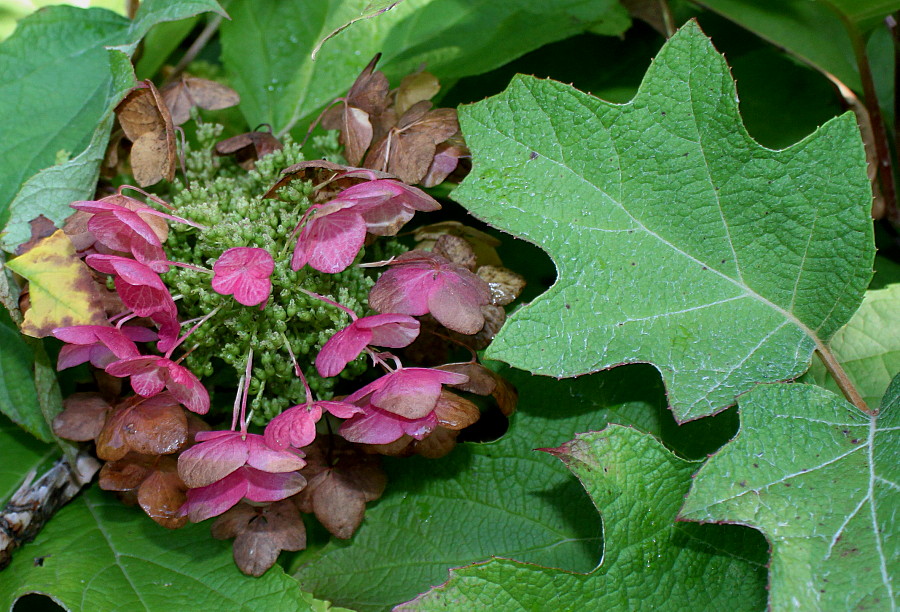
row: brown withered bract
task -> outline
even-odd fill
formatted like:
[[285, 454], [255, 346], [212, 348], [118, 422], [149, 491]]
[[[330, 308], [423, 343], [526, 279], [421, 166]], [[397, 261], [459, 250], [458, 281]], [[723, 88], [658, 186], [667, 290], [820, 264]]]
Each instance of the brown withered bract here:
[[180, 79], [164, 87], [160, 93], [170, 113], [174, 125], [181, 125], [190, 119], [190, 109], [195, 106], [207, 110], [218, 110], [235, 106], [241, 101], [237, 92], [230, 88], [217, 82], [188, 75], [183, 75]]
[[175, 400], [166, 394], [161, 394], [150, 398], [135, 396], [126, 399], [109, 414], [101, 432], [97, 438], [97, 456], [108, 461], [114, 461], [122, 458], [130, 451], [151, 455], [171, 454], [181, 449], [188, 440], [188, 423], [185, 411]]
[[336, 436], [319, 435], [312, 445], [305, 447], [307, 466], [300, 471], [307, 478], [308, 486], [293, 498], [301, 512], [313, 512], [330, 533], [341, 539], [348, 539], [355, 531], [363, 519], [366, 503], [378, 499], [384, 491], [387, 480], [376, 457], [363, 453], [358, 446], [353, 445]]
[[502, 262], [495, 248], [502, 243], [491, 235], [457, 221], [444, 221], [419, 227], [414, 230], [413, 234], [416, 241], [416, 248], [427, 250], [433, 249], [436, 242], [442, 235], [447, 234], [465, 238], [473, 248], [477, 258], [477, 265], [481, 266], [486, 265], [502, 266]]
[[514, 301], [520, 295], [526, 284], [524, 277], [504, 267], [485, 265], [477, 269], [476, 274], [488, 283], [491, 291], [492, 300], [492, 304], [496, 306], [502, 306], [507, 305]]
[[450, 234], [442, 234], [437, 240], [431, 250], [434, 253], [442, 256], [454, 263], [464, 266], [471, 271], [475, 270], [477, 259], [472, 245], [464, 238]]
[[255, 163], [258, 159], [275, 151], [283, 148], [281, 143], [271, 132], [257, 131], [246, 132], [219, 142], [215, 146], [216, 154], [220, 156], [233, 156], [238, 165], [247, 170], [251, 170], [255, 167]]
[[306, 548], [306, 532], [304, 524], [296, 507], [290, 500], [283, 500], [264, 506], [255, 506], [241, 502], [224, 513], [211, 526], [211, 535], [218, 539], [236, 538], [233, 544], [233, 558], [238, 568], [247, 575], [260, 576], [275, 563], [281, 550], [296, 551]]
[[394, 111], [401, 116], [410, 108], [418, 102], [429, 100], [440, 91], [440, 84], [437, 78], [432, 74], [423, 70], [420, 70], [404, 77], [394, 94]]
[[408, 109], [393, 128], [372, 147], [365, 159], [364, 166], [392, 173], [408, 184], [418, 184], [425, 176], [434, 159], [437, 146], [458, 132], [459, 128], [456, 110], [443, 108], [431, 109], [432, 103], [426, 100], [418, 102]]
[[110, 461], [102, 466], [99, 476], [100, 489], [117, 492], [124, 501], [138, 504], [150, 518], [162, 526], [171, 529], [176, 529], [186, 525], [187, 517], [178, 516], [178, 511], [185, 501], [187, 488], [177, 473], [177, 459], [170, 455], [147, 455], [131, 452], [115, 461]]
[[176, 148], [173, 122], [169, 110], [152, 81], [146, 80], [134, 87], [117, 106], [115, 112], [126, 137], [132, 142], [130, 160], [135, 180], [142, 187], [152, 185], [164, 179], [170, 181], [174, 179], [176, 164]]
[[350, 165], [358, 165], [372, 141], [374, 132], [373, 120], [386, 111], [389, 103], [389, 83], [384, 74], [374, 69], [382, 54], [377, 54], [357, 78], [346, 97], [339, 99], [341, 104], [330, 109], [323, 114], [320, 124], [326, 129], [341, 129], [340, 142], [344, 147], [344, 156]]
[[450, 386], [459, 390], [483, 396], [492, 395], [496, 401], [501, 412], [506, 416], [510, 416], [515, 410], [518, 395], [515, 387], [498, 374], [480, 364], [474, 362], [470, 363], [447, 364], [438, 367], [437, 369], [463, 374], [469, 377], [466, 382]]
[[62, 438], [75, 441], [88, 441], [96, 439], [99, 435], [104, 425], [107, 415], [112, 407], [98, 392], [78, 392], [67, 397], [63, 402], [63, 410], [53, 419], [52, 428], [55, 434]]

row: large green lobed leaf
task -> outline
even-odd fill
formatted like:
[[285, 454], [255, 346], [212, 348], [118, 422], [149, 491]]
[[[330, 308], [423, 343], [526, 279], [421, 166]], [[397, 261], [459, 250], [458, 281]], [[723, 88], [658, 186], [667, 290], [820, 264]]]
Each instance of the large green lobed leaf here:
[[366, 0], [236, 0], [227, 6], [233, 20], [222, 25], [223, 62], [231, 83], [241, 95], [241, 108], [250, 126], [268, 122], [279, 133], [297, 126], [301, 136], [323, 106], [347, 91], [360, 71], [376, 53], [383, 53], [380, 65], [396, 87], [402, 77], [418, 69], [422, 63], [446, 85], [461, 76], [484, 73], [545, 44], [588, 30], [609, 34], [621, 34], [631, 24], [626, 11], [616, 0], [560, 0], [549, 3], [542, 0], [406, 0], [382, 15], [355, 23], [323, 45], [315, 61], [309, 56], [317, 43], [339, 26], [359, 16], [369, 4]]
[[[0, 609], [9, 610], [18, 597], [33, 592], [46, 594], [71, 612], [215, 610], [270, 612], [274, 610], [328, 610], [328, 604], [301, 592], [298, 583], [276, 566], [259, 579], [240, 574], [232, 559], [230, 543], [212, 539], [207, 524], [193, 525], [171, 532], [150, 521], [140, 510], [125, 506], [111, 494], [93, 488], [57, 513], [32, 543], [18, 550], [0, 582]], [[43, 564], [34, 563], [35, 558], [43, 558]]]
[[772, 545], [769, 586], [771, 610], [892, 610], [900, 604], [896, 577], [900, 574], [897, 511], [900, 506], [900, 470], [896, 461], [900, 450], [900, 375], [890, 385], [877, 417], [864, 414], [833, 393], [811, 385], [769, 385], [760, 387], [741, 399], [741, 430], [737, 438], [701, 467], [680, 516], [687, 520], [738, 523], [761, 529]]
[[741, 124], [734, 85], [725, 62], [693, 21], [673, 36], [655, 59], [633, 101], [615, 106], [559, 83], [519, 76], [503, 94], [461, 109], [460, 122], [473, 155], [473, 172], [453, 194], [473, 215], [546, 249], [558, 268], [558, 280], [548, 292], [513, 315], [488, 350], [488, 356], [543, 375], [574, 376], [626, 363], [649, 362], [661, 370], [677, 420], [686, 421], [714, 413], [759, 382], [791, 379], [806, 371], [814, 346], [828, 340], [855, 312], [871, 275], [874, 252], [866, 162], [855, 121], [850, 113], [830, 121], [804, 141], [779, 152], [761, 147], [749, 137]]
[[554, 451], [584, 485], [604, 519], [604, 554], [601, 566], [588, 576], [505, 560], [497, 560], [452, 571], [450, 581], [398, 609], [402, 610], [541, 610], [549, 608], [561, 610], [762, 610], [765, 604], [765, 545], [759, 535], [741, 527], [679, 523], [674, 521], [697, 464], [679, 459], [648, 434], [612, 424], [603, 431], [581, 435]]

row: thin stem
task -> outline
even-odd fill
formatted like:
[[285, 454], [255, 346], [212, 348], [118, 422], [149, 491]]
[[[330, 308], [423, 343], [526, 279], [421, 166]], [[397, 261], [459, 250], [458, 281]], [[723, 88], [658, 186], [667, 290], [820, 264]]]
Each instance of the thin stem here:
[[675, 32], [675, 27], [674, 20], [668, 0], [658, 0], [660, 12], [662, 17], [667, 38], [670, 38]]
[[878, 100], [864, 38], [856, 26], [843, 12], [832, 6], [830, 2], [824, 2], [836, 12], [844, 24], [852, 44], [863, 88], [865, 106], [869, 113], [870, 117], [877, 160], [877, 170], [887, 216], [895, 224], [900, 222], [900, 212], [897, 207], [896, 192], [890, 149], [885, 125]]
[[215, 15], [207, 24], [194, 42], [185, 53], [181, 60], [177, 64], [167, 80], [166, 83], [172, 82], [179, 78], [186, 68], [198, 55], [217, 31], [223, 20], [223, 15]]
[[350, 308], [329, 299], [317, 293], [309, 291], [301, 287], [297, 287], [300, 291], [318, 300], [341, 309], [349, 315], [352, 321], [356, 321], [358, 318], [357, 314]]
[[209, 313], [203, 317], [185, 334], [178, 339], [165, 355], [165, 358], [170, 358], [175, 349], [179, 346], [201, 325], [220, 310], [221, 306], [218, 306]]
[[239, 380], [238, 388], [233, 405], [233, 414], [231, 426], [231, 431], [236, 431], [237, 425], [239, 419], [240, 407], [244, 384], [244, 376], [241, 376]]
[[841, 365], [828, 347], [816, 341], [817, 345], [816, 350], [826, 369], [836, 382], [844, 395], [853, 405], [866, 414], [870, 416], [876, 416], [879, 411], [869, 408], [865, 401], [859, 393]]
[[247, 415], [246, 411], [249, 391], [249, 386], [252, 373], [253, 350], [251, 346], [248, 352], [248, 356], [245, 369], [244, 380], [241, 403], [241, 414], [240, 418], [241, 422], [241, 432], [246, 435], [247, 431]]
[[[134, 319], [139, 315], [130, 311], [126, 311], [126, 313], [121, 313], [115, 316], [122, 318], [116, 323], [116, 328], [119, 329], [128, 321]], [[112, 323], [113, 319], [111, 318], [108, 322]]]
[[195, 265], [172, 261], [167, 260], [163, 263], [174, 266], [193, 270], [209, 274], [214, 274], [213, 270], [198, 266]]
[[170, 210], [174, 210], [174, 207], [169, 204], [157, 196], [146, 191], [138, 187], [126, 184], [119, 187], [118, 192], [119, 195], [122, 195], [123, 190], [127, 189], [135, 191], [156, 202]]

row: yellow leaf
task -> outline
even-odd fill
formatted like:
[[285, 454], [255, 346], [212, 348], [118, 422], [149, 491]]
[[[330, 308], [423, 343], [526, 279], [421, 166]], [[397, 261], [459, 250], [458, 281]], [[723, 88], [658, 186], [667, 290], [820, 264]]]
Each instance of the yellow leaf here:
[[42, 240], [32, 250], [6, 263], [11, 270], [28, 280], [31, 305], [25, 314], [21, 329], [22, 333], [36, 337], [49, 336], [53, 328], [83, 324], [104, 325], [108, 324], [97, 288], [89, 269], [76, 255], [72, 243], [61, 229]]

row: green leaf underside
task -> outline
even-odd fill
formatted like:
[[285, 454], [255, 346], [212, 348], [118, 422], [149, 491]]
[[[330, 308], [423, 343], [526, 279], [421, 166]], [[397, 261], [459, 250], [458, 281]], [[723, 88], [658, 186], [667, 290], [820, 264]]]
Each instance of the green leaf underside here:
[[561, 0], [550, 4], [541, 0], [407, 0], [378, 17], [357, 22], [323, 45], [314, 62], [309, 56], [316, 44], [336, 28], [359, 16], [367, 6], [367, 1], [317, 0], [238, 0], [229, 4], [228, 10], [233, 20], [222, 24], [223, 61], [231, 84], [241, 94], [241, 108], [250, 126], [268, 122], [277, 133], [293, 129], [301, 137], [322, 107], [346, 92], [367, 62], [379, 51], [383, 54], [380, 65], [395, 87], [403, 76], [418, 69], [422, 63], [447, 86], [456, 78], [486, 72], [543, 45], [594, 28], [613, 35], [624, 32], [630, 22], [624, 8], [614, 0]]
[[603, 432], [581, 434], [559, 449], [560, 456], [585, 487], [603, 516], [605, 544], [602, 566], [587, 576], [504, 560], [497, 560], [452, 571], [450, 581], [398, 609], [403, 610], [485, 609], [498, 610], [543, 610], [551, 600], [554, 610], [635, 610], [639, 609], [692, 610], [760, 610], [765, 606], [765, 544], [757, 533], [741, 527], [679, 523], [673, 522], [698, 464], [678, 459], [654, 438], [630, 428], [610, 424]]
[[632, 103], [612, 105], [559, 83], [519, 76], [502, 95], [460, 109], [461, 128], [473, 153], [473, 172], [453, 194], [473, 215], [544, 248], [558, 267], [558, 280], [548, 292], [513, 315], [488, 350], [488, 356], [543, 375], [574, 376], [624, 363], [649, 362], [661, 370], [677, 420], [684, 421], [712, 415], [758, 382], [791, 379], [805, 371], [817, 340], [825, 341], [848, 320], [858, 306], [871, 275], [874, 246], [869, 211], [871, 200], [863, 148], [851, 113], [832, 120], [802, 142], [782, 151], [767, 150], [753, 142], [741, 125], [734, 86], [725, 63], [693, 21], [672, 37], [654, 61]]
[[[894, 375], [900, 371], [900, 328], [897, 324], [898, 305], [900, 301], [900, 284], [894, 284], [882, 289], [868, 291], [861, 306], [847, 325], [836, 333], [830, 344], [831, 349], [868, 405], [873, 407], [879, 404]], [[841, 389], [818, 360], [813, 360], [810, 370], [803, 378], [803, 382], [813, 382], [839, 394]]]
[[[191, 525], [176, 531], [169, 531], [155, 524], [137, 509], [125, 506], [111, 494], [93, 488], [59, 511], [33, 542], [18, 551], [0, 581], [0, 609], [9, 610], [18, 597], [31, 592], [46, 594], [72, 612], [116, 611], [243, 610], [295, 610], [326, 609], [301, 592], [298, 583], [276, 566], [259, 579], [239, 573], [233, 562], [230, 543], [210, 538], [207, 524]], [[43, 564], [37, 567], [32, 560], [43, 556]]]
[[30, 470], [49, 466], [50, 461], [60, 454], [56, 447], [40, 442], [21, 429], [5, 417], [0, 416], [0, 509], [22, 483], [25, 476]]
[[[0, 227], [7, 233], [0, 238], [0, 247], [10, 252], [29, 237], [28, 222], [40, 213], [58, 224], [71, 213], [69, 202], [92, 196], [109, 135], [113, 109], [133, 82], [123, 78], [132, 74], [105, 47], [117, 46], [125, 49], [129, 55], [142, 36], [156, 23], [183, 18], [205, 11], [222, 11], [214, 0], [179, 2], [172, 0], [151, 0], [142, 4], [134, 22], [104, 9], [79, 9], [67, 6], [48, 7], [23, 20], [12, 37], [0, 46], [0, 122], [0, 212]], [[66, 152], [71, 160], [54, 166], [60, 151]]]
[[850, 610], [897, 608], [898, 594], [894, 576], [900, 568], [900, 547], [897, 540], [896, 512], [900, 504], [900, 472], [896, 461], [900, 448], [900, 376], [891, 382], [878, 417], [868, 417], [829, 391], [810, 385], [767, 385], [751, 392], [740, 401], [742, 425], [738, 437], [710, 460], [698, 473], [681, 515], [686, 519], [700, 521], [730, 521], [755, 527], [764, 532], [773, 547], [769, 584], [771, 609]]
[[601, 428], [609, 422], [632, 425], [655, 434], [662, 431], [672, 446], [703, 457], [725, 440], [707, 440], [702, 448], [689, 448], [704, 436], [707, 423], [724, 426], [720, 417], [676, 428], [667, 408], [657, 373], [645, 366], [638, 366], [562, 381], [512, 371], [502, 373], [519, 389], [519, 411], [513, 416], [509, 430], [497, 442], [482, 444], [464, 443], [446, 458], [431, 460], [414, 457], [387, 462], [389, 485], [384, 497], [367, 509], [365, 521], [351, 543], [331, 542], [317, 555], [306, 559], [296, 575], [304, 589], [359, 611], [380, 610], [410, 598], [447, 579], [447, 569], [499, 556], [584, 573], [594, 568], [600, 558], [601, 530], [599, 516], [582, 489], [557, 460], [533, 448], [558, 446], [582, 431]]

